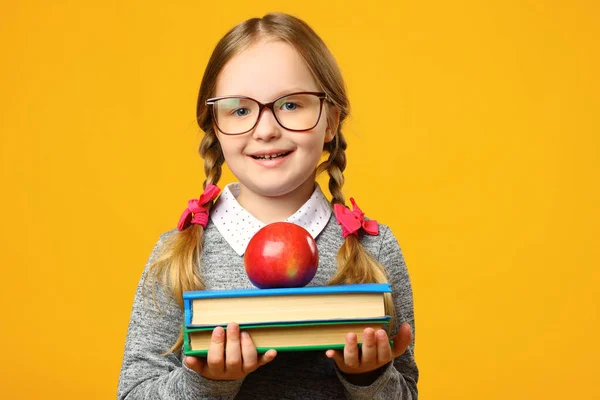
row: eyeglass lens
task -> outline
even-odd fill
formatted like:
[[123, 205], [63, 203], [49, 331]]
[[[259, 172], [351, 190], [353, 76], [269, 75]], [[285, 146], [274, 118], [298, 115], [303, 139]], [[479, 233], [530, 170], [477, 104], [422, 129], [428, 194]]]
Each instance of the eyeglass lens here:
[[[277, 100], [273, 107], [275, 116], [280, 125], [286, 129], [293, 130], [308, 130], [313, 128], [317, 124], [321, 110], [321, 101], [318, 96], [311, 94], [294, 94]], [[255, 125], [259, 116], [260, 106], [257, 102], [251, 99], [240, 97], [229, 98], [221, 99], [214, 102], [214, 115], [218, 128], [223, 132], [229, 134], [238, 134], [246, 132], [252, 129]]]

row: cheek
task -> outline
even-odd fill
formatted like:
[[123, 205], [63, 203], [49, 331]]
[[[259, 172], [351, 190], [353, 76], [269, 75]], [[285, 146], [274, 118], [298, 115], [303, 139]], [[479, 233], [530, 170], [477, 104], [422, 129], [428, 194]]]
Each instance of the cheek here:
[[302, 150], [303, 156], [307, 163], [313, 164], [317, 165], [323, 153], [324, 138], [324, 134], [321, 132], [312, 132], [301, 141], [297, 142], [297, 143]]
[[323, 148], [325, 137], [325, 129], [324, 127], [321, 129], [316, 129], [310, 132], [307, 132], [305, 136], [303, 136], [298, 142], [300, 146], [312, 152], [321, 152]]
[[226, 160], [226, 161], [231, 158], [240, 155], [243, 148], [243, 143], [235, 138], [220, 136], [219, 140], [223, 154]]

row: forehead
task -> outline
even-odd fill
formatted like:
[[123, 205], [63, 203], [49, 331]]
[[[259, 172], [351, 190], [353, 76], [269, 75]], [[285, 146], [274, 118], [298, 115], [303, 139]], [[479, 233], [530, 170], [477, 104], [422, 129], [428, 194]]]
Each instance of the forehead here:
[[305, 62], [297, 51], [289, 44], [279, 41], [259, 41], [231, 59], [224, 67], [218, 77], [215, 96], [238, 95], [248, 96], [264, 102], [270, 101], [284, 94], [294, 91], [316, 91], [320, 90]]

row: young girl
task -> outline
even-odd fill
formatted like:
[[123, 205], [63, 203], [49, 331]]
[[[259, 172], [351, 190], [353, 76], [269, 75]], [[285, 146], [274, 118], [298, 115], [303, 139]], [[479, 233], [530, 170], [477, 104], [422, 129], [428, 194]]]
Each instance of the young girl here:
[[[199, 151], [205, 163], [204, 192], [200, 198], [189, 202], [177, 228], [160, 236], [141, 278], [134, 301], [118, 388], [118, 399], [195, 399], [202, 398], [303, 399], [362, 398], [393, 399], [417, 399], [418, 370], [414, 358], [413, 336], [414, 326], [412, 291], [404, 260], [397, 241], [388, 227], [366, 218], [352, 199], [352, 208], [346, 208], [343, 192], [346, 141], [341, 128], [350, 108], [338, 66], [324, 43], [310, 27], [295, 17], [278, 13], [245, 21], [232, 29], [218, 43], [205, 70], [198, 99], [197, 120], [204, 134]], [[191, 290], [213, 290], [253, 288], [244, 270], [243, 256], [250, 238], [265, 224], [283, 220], [301, 225], [316, 239], [319, 252], [319, 268], [310, 286], [352, 283], [390, 282], [393, 292], [388, 304], [394, 316], [390, 338], [384, 330], [364, 330], [364, 344], [358, 347], [356, 332], [348, 332], [343, 351], [277, 352], [273, 349], [258, 355], [250, 336], [235, 323], [213, 329], [210, 348], [206, 358], [182, 356], [183, 292]], [[217, 186], [225, 161], [239, 182], [225, 186], [220, 196]], [[329, 174], [330, 205], [315, 181], [316, 174], [323, 171]], [[319, 165], [323, 151], [328, 158]]]

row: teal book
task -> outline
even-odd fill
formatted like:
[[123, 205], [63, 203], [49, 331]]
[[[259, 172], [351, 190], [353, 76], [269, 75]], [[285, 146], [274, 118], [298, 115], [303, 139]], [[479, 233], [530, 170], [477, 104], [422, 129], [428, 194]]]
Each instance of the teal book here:
[[186, 328], [213, 328], [217, 326], [225, 326], [231, 322], [236, 322], [241, 326], [295, 324], [302, 323], [341, 322], [358, 321], [366, 322], [376, 319], [383, 320], [388, 319], [384, 299], [385, 293], [391, 293], [390, 285], [369, 283], [311, 287], [262, 289], [249, 289], [218, 291], [191, 291], [183, 293], [184, 307], [184, 324]]
[[[348, 321], [339, 321], [321, 322], [260, 325], [247, 325], [240, 328], [249, 333], [259, 353], [263, 353], [271, 349], [279, 351], [309, 351], [335, 349], [344, 349], [346, 335], [351, 331], [357, 334], [359, 346], [363, 341], [363, 332], [365, 328], [380, 329], [386, 329], [389, 322], [389, 317], [380, 319]], [[189, 356], [206, 357], [210, 345], [211, 337], [214, 327], [205, 327], [201, 328], [184, 328], [184, 354]]]

